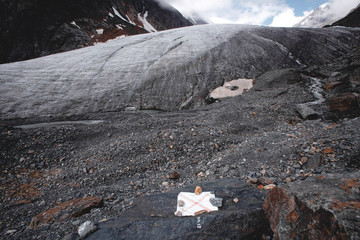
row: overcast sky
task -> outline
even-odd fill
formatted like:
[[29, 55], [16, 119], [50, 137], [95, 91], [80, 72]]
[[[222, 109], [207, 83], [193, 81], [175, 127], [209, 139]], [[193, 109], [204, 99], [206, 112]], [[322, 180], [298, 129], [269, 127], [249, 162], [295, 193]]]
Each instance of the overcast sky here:
[[167, 2], [179, 10], [183, 15], [188, 16], [195, 12], [199, 14], [203, 18], [210, 23], [237, 23], [242, 24], [265, 25], [290, 27], [297, 23], [303, 18], [309, 14], [319, 6], [329, 1], [332, 7], [333, 12], [341, 18], [360, 3], [360, 0], [291, 0], [157, 0]]

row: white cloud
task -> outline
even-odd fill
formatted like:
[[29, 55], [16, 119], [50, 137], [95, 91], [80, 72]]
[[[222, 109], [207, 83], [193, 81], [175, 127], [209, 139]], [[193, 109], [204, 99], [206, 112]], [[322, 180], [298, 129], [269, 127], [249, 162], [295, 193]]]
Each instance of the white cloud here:
[[[167, 0], [166, 2], [178, 9], [185, 16], [191, 16], [194, 11], [207, 21], [211, 23], [228, 23], [251, 24], [260, 25], [267, 21], [271, 20], [273, 16], [279, 14], [283, 9], [287, 7], [285, 0], [259, 0], [255, 1], [249, 0], [221, 0], [223, 1], [215, 0]], [[161, 2], [166, 0], [157, 0]]]
[[294, 9], [288, 7], [278, 14], [274, 16], [272, 23], [271, 22], [270, 26], [277, 27], [291, 27], [298, 23], [299, 22], [305, 17], [312, 13], [312, 11], [307, 12], [307, 11], [303, 13], [303, 16], [295, 16]]
[[360, 0], [330, 0], [329, 2], [331, 11], [337, 19], [343, 17], [349, 13], [352, 9], [356, 7], [360, 4]]
[[[243, 24], [264, 25], [288, 27], [292, 26], [312, 12], [304, 12], [302, 16], [295, 16], [294, 10], [286, 2], [286, 0], [231, 0], [156, 0], [166, 4], [170, 4], [181, 12], [185, 16], [191, 16], [195, 13], [210, 23], [232, 23]], [[341, 17], [346, 15], [350, 10], [360, 3], [360, 0], [330, 0], [330, 2], [337, 15]]]

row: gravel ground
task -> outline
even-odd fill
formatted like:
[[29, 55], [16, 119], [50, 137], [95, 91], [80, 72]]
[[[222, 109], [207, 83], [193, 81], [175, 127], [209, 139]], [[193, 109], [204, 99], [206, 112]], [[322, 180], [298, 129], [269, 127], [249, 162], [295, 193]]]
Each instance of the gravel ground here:
[[[18, 128], [16, 126], [44, 122], [44, 119], [25, 119], [1, 123], [0, 128], [1, 183], [0, 188], [0, 239], [60, 239], [70, 233], [75, 232], [81, 223], [90, 220], [95, 223], [116, 217], [131, 205], [133, 199], [146, 195], [169, 191], [185, 185], [225, 178], [235, 178], [252, 183], [260, 188], [272, 183], [277, 184], [295, 181], [301, 181], [314, 174], [335, 173], [347, 173], [359, 171], [360, 145], [360, 118], [327, 118], [329, 112], [328, 99], [313, 109], [324, 111], [321, 119], [313, 120], [302, 120], [295, 110], [297, 104], [309, 102], [316, 100], [307, 86], [307, 77], [298, 82], [256, 91], [252, 90], [241, 96], [223, 100], [194, 109], [175, 112], [147, 111], [97, 113], [65, 119], [52, 119], [59, 124], [48, 124]], [[86, 197], [96, 196], [104, 198], [104, 206], [79, 217], [61, 221], [56, 219], [35, 229], [29, 227], [32, 218], [38, 214], [69, 200]], [[323, 85], [329, 82], [332, 70], [345, 66], [343, 60], [335, 64], [313, 69], [305, 69], [300, 73], [311, 75], [318, 74]], [[85, 122], [89, 120], [104, 120], [99, 122]], [[64, 120], [81, 122], [60, 122]]]

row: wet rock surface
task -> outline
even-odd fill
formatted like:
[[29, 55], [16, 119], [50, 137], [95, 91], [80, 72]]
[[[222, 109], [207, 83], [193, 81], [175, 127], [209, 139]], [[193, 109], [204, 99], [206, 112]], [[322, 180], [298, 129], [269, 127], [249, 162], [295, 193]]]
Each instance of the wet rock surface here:
[[[260, 239], [264, 236], [272, 236], [271, 230], [262, 210], [262, 206], [266, 193], [237, 179], [233, 180], [222, 180], [211, 183], [205, 183], [201, 184], [203, 191], [214, 191], [216, 197], [223, 198], [223, 204], [219, 211], [207, 213], [192, 217], [179, 217], [174, 215], [177, 203], [177, 195], [181, 192], [194, 192], [195, 185], [180, 189], [172, 192], [148, 196], [134, 200], [133, 205], [116, 219], [99, 224], [99, 229], [86, 239], [157, 239], [161, 238], [170, 239], [205, 239], [209, 238], [214, 239]], [[233, 202], [236, 197], [238, 202]]]
[[[331, 99], [347, 94], [358, 95], [360, 84], [359, 78], [360, 54], [358, 47], [335, 58], [320, 59], [313, 64], [271, 71], [265, 67], [259, 71], [252, 89], [240, 96], [225, 99], [186, 110], [176, 111], [143, 110], [136, 108], [131, 111], [97, 112], [76, 109], [79, 114], [48, 117], [35, 114], [30, 118], [15, 118], [2, 120], [0, 126], [0, 207], [2, 213], [0, 217], [0, 238], [10, 239], [76, 239], [80, 235], [76, 232], [83, 223], [90, 221], [100, 228], [109, 226], [119, 218], [131, 213], [141, 201], [153, 204], [151, 199], [158, 194], [171, 194], [187, 186], [201, 185], [207, 182], [220, 182], [225, 179], [236, 179], [243, 182], [237, 191], [258, 188], [262, 197], [268, 191], [281, 191], [278, 195], [293, 200], [295, 213], [279, 212], [279, 222], [269, 217], [274, 236], [289, 236], [297, 229], [308, 229], [306, 224], [318, 219], [321, 223], [314, 231], [320, 233], [330, 232], [334, 236], [355, 236], [359, 218], [355, 212], [357, 205], [358, 172], [360, 168], [360, 118], [357, 112], [330, 111]], [[101, 207], [92, 209], [87, 213], [60, 221], [55, 217], [51, 223], [43, 224], [31, 230], [30, 225], [33, 218], [48, 210], [77, 199], [85, 199], [89, 197], [101, 197], [105, 204]], [[297, 105], [310, 103], [312, 109], [320, 114], [320, 118], [315, 120], [304, 120], [295, 109]], [[250, 209], [251, 202], [243, 201], [240, 196], [233, 199], [234, 203], [246, 204], [240, 211]], [[328, 195], [318, 189], [328, 189], [336, 193]], [[322, 223], [331, 223], [332, 228], [322, 228]], [[281, 224], [285, 224], [285, 232], [278, 231]], [[315, 203], [305, 197], [314, 195]], [[140, 218], [153, 218], [144, 213]], [[326, 57], [328, 53], [324, 51], [319, 57]], [[350, 220], [346, 220], [346, 213], [350, 213]], [[152, 224], [144, 220], [144, 227]], [[336, 196], [334, 202], [327, 196]], [[301, 215], [301, 209], [310, 214]], [[322, 220], [325, 215], [330, 222]], [[345, 189], [350, 189], [350, 193], [344, 193]], [[314, 88], [314, 81], [320, 87]], [[350, 181], [342, 182], [341, 177]], [[164, 221], [158, 216], [157, 221]], [[237, 71], [234, 65], [232, 70]]]

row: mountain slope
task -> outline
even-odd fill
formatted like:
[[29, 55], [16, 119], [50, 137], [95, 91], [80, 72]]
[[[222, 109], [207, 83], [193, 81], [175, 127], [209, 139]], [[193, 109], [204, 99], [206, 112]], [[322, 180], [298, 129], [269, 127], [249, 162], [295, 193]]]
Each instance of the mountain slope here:
[[347, 16], [332, 24], [332, 26], [338, 26], [355, 27], [360, 27], [360, 3], [355, 9], [350, 12]]
[[337, 20], [335, 15], [333, 15], [330, 11], [330, 7], [329, 3], [325, 3], [315, 10], [308, 16], [302, 20], [298, 23], [293, 26], [296, 27], [322, 27], [326, 25], [330, 24]]
[[293, 26], [296, 27], [303, 27], [307, 28], [311, 27], [314, 28], [318, 28], [330, 25], [335, 22], [338, 21], [348, 15], [350, 11], [355, 11], [355, 13], [350, 16], [351, 18], [352, 26], [356, 26], [356, 12], [354, 9], [356, 9], [356, 3], [352, 2], [351, 4], [347, 4], [339, 6], [339, 3], [331, 2], [332, 1], [325, 3], [320, 6], [309, 15], [302, 20], [298, 23]]
[[18, 61], [65, 51], [91, 45], [98, 42], [103, 42], [120, 36], [124, 36], [150, 32], [192, 25], [189, 21], [182, 16], [178, 11], [169, 6], [164, 7], [153, 0], [80, 0], [76, 1], [66, 0], [56, 0], [52, 1], [38, 0], [16, 0], [12, 1], [0, 0], [1, 5], [0, 14], [0, 63]]
[[289, 29], [234, 25], [203, 25], [129, 37], [95, 46], [27, 61], [0, 65], [0, 94], [1, 98], [0, 109], [2, 119], [31, 118], [54, 116], [71, 116], [94, 112], [120, 111], [130, 106], [140, 109], [150, 109], [173, 110], [188, 108], [203, 104], [210, 90], [222, 85], [226, 81], [241, 78], [254, 78], [270, 70], [324, 64], [352, 51], [353, 47], [357, 44], [360, 31], [352, 29]]

